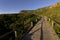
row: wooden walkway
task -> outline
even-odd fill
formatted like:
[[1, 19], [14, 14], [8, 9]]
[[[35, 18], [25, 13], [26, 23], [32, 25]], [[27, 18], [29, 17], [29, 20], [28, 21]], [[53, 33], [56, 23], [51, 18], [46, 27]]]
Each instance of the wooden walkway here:
[[43, 16], [41, 19], [30, 32], [21, 40], [60, 40], [56, 33], [55, 32], [53, 28]]

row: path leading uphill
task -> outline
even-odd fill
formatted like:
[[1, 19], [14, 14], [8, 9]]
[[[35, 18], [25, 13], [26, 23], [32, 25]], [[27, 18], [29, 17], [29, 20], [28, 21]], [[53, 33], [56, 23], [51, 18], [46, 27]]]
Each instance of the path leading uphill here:
[[46, 17], [42, 17], [41, 19], [30, 32], [21, 40], [59, 40], [59, 39], [53, 28], [48, 22]]
[[44, 17], [45, 22], [44, 20], [43, 25], [43, 29], [42, 27], [43, 33], [43, 40], [60, 40], [56, 33], [55, 32], [53, 28], [48, 22], [46, 17]]

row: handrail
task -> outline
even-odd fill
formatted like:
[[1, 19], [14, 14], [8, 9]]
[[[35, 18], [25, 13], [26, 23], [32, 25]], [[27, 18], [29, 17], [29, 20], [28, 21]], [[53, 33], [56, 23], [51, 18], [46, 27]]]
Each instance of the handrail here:
[[[14, 31], [9, 31], [11, 32], [8, 32], [0, 36], [0, 39], [8, 35]], [[26, 25], [29, 23], [25, 24]], [[20, 28], [20, 27], [19, 26], [19, 28]], [[17, 27], [17, 29], [18, 29], [18, 28]]]
[[52, 20], [56, 23], [60, 25], [60, 23], [55, 20], [50, 18]]
[[[19, 39], [22, 40], [27, 34], [28, 33], [33, 29], [35, 25], [33, 26], [27, 31], [26, 30], [25, 34]], [[40, 19], [37, 21], [38, 22]]]
[[60, 23], [55, 20], [53, 20], [54, 22], [60, 25]]
[[[0, 39], [12, 33], [13, 31], [8, 32], [0, 36]], [[29, 22], [25, 24], [26, 25], [32, 21]], [[18, 30], [18, 28], [16, 30]], [[20, 28], [20, 27], [19, 27]]]
[[0, 36], [0, 39], [8, 35], [14, 31], [9, 31], [11, 32], [8, 32]]
[[[25, 32], [23, 36], [22, 36], [20, 40], [22, 40], [26, 34], [30, 32], [32, 28], [33, 30], [34, 26], [32, 26], [29, 30]], [[14, 31], [9, 31], [11, 32], [8, 32], [0, 36], [0, 39], [12, 33]], [[29, 24], [31, 22], [30, 20]], [[38, 22], [40, 19], [37, 21]], [[26, 25], [29, 23], [25, 24]], [[20, 28], [20, 27], [19, 26], [19, 28]], [[18, 29], [18, 28], [17, 27], [17, 29]]]
[[19, 39], [22, 40], [25, 36], [26, 34], [27, 36], [27, 32], [28, 34], [31, 30], [32, 28], [33, 30], [33, 25], [29, 30], [24, 33], [24, 35]]

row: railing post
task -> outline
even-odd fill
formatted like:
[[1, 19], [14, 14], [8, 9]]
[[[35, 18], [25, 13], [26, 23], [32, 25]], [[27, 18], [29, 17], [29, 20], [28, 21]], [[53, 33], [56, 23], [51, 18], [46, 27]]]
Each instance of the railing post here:
[[15, 40], [17, 40], [17, 31], [13, 31], [15, 32]]
[[54, 21], [52, 19], [52, 28], [54, 25]]
[[48, 20], [50, 23], [50, 18]]
[[37, 18], [36, 21], [37, 23]]
[[31, 28], [33, 26], [33, 22], [31, 22]]

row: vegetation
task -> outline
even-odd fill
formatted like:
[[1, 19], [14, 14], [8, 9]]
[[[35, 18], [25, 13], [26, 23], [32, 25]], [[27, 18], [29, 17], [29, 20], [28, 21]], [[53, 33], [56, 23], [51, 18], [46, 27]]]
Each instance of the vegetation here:
[[[6, 33], [11, 31], [15, 31], [16, 30], [18, 34], [18, 36], [17, 34], [18, 38], [22, 37], [23, 34], [27, 31], [31, 24], [30, 25], [31, 20], [33, 22], [37, 22], [35, 21], [37, 17], [36, 16], [35, 14], [29, 14], [25, 13], [27, 14], [22, 13], [20, 14], [3, 14], [5, 15], [1, 14], [0, 17], [0, 35], [2, 35]], [[4, 39], [8, 40], [8, 39], [12, 40], [12, 39], [14, 36], [14, 32], [9, 35], [6, 35], [8, 36], [1, 39], [2, 40], [6, 40]], [[33, 21], [33, 19], [34, 19], [34, 20]], [[28, 23], [28, 24], [27, 25], [27, 23]], [[13, 38], [13, 40], [14, 40], [14, 39]]]
[[54, 28], [58, 36], [60, 37], [60, 24], [59, 26], [56, 22]]

